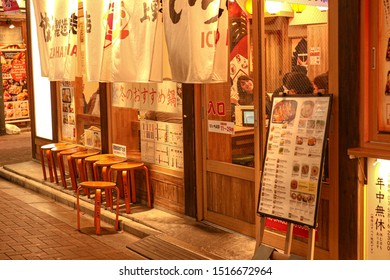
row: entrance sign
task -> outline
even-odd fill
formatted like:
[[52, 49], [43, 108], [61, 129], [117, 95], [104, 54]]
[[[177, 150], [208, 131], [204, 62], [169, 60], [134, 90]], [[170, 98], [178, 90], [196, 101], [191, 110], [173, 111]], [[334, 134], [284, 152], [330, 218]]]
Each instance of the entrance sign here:
[[273, 98], [272, 110], [267, 137], [266, 150], [263, 165], [260, 191], [259, 196], [258, 213], [263, 216], [271, 217], [289, 222], [308, 226], [312, 229], [316, 227], [324, 154], [326, 144], [328, 125], [330, 114], [332, 95], [313, 96], [303, 95], [294, 95], [292, 96], [282, 96]]

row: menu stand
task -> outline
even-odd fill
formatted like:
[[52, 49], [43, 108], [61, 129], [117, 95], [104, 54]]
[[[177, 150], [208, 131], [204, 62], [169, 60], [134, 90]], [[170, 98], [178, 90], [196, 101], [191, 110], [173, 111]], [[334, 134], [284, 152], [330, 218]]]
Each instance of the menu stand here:
[[[322, 178], [331, 108], [332, 95], [327, 95], [304, 95], [274, 96], [272, 100], [272, 107], [271, 116], [267, 132], [267, 138], [262, 170], [262, 176], [260, 184], [258, 206], [258, 213], [261, 219], [259, 245], [256, 249], [254, 258], [270, 258], [277, 257], [281, 259], [292, 259], [291, 250], [293, 230], [294, 224], [309, 227], [307, 259], [314, 260], [315, 235], [321, 190]], [[267, 217], [287, 222], [287, 229], [283, 253], [262, 244]]]
[[[260, 221], [260, 226], [259, 245], [256, 249], [253, 259], [278, 259], [282, 260], [295, 259], [303, 259], [300, 257], [295, 255], [291, 255], [291, 250], [293, 230], [293, 223], [289, 222], [287, 224], [287, 228], [283, 253], [280, 252], [275, 249], [262, 244], [263, 242], [264, 233], [265, 229], [265, 225], [267, 217], [265, 216], [261, 216]], [[315, 236], [315, 231], [314, 227], [309, 229], [308, 243], [307, 260], [314, 260]]]

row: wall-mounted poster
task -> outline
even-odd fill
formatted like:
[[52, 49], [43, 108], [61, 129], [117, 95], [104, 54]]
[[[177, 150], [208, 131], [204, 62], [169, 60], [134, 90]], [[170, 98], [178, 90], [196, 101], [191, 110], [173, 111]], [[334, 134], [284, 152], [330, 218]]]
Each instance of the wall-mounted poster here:
[[62, 123], [62, 137], [65, 139], [70, 140], [74, 140], [75, 138], [75, 107], [74, 92], [74, 88], [72, 87], [62, 86], [61, 89], [61, 113], [62, 119], [61, 117]]
[[289, 222], [308, 226], [314, 228], [316, 223], [326, 140], [332, 99], [332, 95], [315, 96], [311, 95], [289, 95], [287, 96], [277, 96], [273, 98], [271, 116], [268, 130], [265, 157], [264, 157], [260, 190], [259, 195], [258, 213], [263, 216], [271, 217]]
[[182, 123], [173, 123], [145, 120], [141, 120], [140, 128], [141, 138], [141, 153], [143, 161], [156, 164], [165, 167], [173, 169], [184, 169], [183, 144], [183, 140]]
[[23, 121], [29, 118], [29, 108], [28, 99], [29, 99], [27, 87], [27, 75], [26, 64], [25, 49], [18, 49], [4, 50], [4, 49], [0, 51], [0, 55], [4, 57], [6, 63], [2, 64], [2, 71], [4, 98], [4, 109], [6, 122]]

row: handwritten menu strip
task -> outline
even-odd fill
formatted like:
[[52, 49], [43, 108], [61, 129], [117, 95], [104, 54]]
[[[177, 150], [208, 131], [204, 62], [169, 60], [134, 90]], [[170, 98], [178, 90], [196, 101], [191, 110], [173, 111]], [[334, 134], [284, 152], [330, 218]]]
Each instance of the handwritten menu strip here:
[[295, 95], [294, 96], [274, 97], [266, 147], [259, 198], [258, 213], [295, 223], [315, 227], [316, 219], [320, 189], [324, 150], [327, 136], [327, 125], [329, 117], [332, 95], [315, 96]]

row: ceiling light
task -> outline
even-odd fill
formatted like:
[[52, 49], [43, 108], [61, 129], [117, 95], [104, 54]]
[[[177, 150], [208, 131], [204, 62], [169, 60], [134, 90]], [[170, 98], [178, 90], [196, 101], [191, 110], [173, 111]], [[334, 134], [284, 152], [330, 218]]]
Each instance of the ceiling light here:
[[328, 11], [328, 7], [324, 6], [317, 6], [318, 10], [322, 11], [320, 12]]
[[283, 3], [279, 2], [269, 1], [265, 1], [265, 8], [266, 10], [269, 14], [273, 15], [281, 11], [282, 9]]

